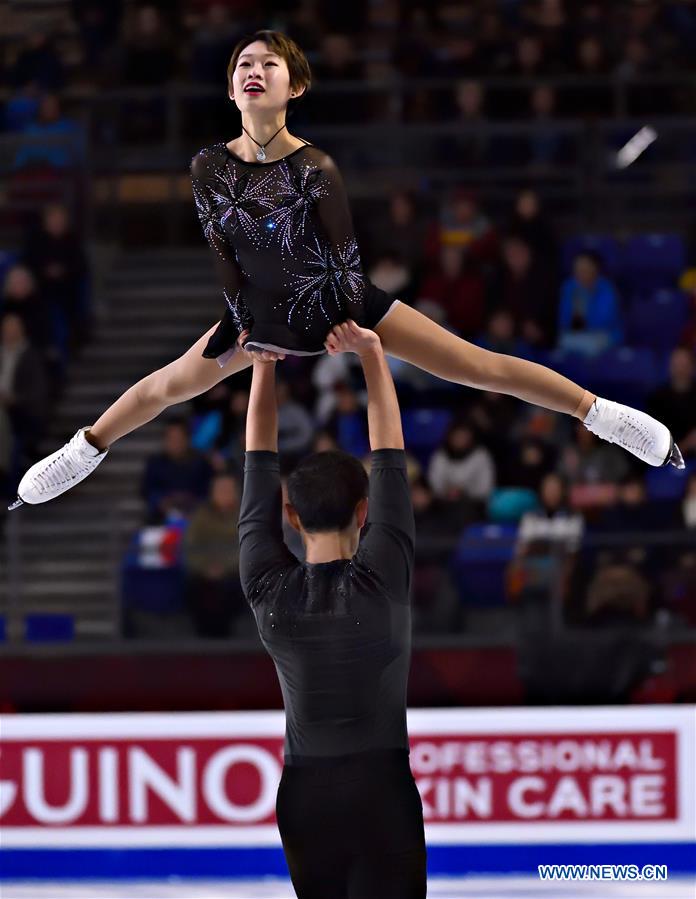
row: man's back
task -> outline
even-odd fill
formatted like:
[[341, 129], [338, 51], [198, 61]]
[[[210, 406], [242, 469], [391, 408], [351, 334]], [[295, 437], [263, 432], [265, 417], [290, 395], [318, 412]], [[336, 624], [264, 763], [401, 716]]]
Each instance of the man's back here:
[[286, 714], [286, 762], [394, 748], [408, 749], [405, 708], [411, 644], [410, 582], [413, 562], [414, 522], [403, 450], [382, 449], [372, 453], [368, 525], [354, 558], [317, 563], [299, 563], [284, 545], [278, 531], [281, 511], [278, 460], [274, 453], [254, 452], [247, 453], [244, 496], [239, 524], [241, 581], [254, 613], [263, 644], [274, 660], [282, 689]]

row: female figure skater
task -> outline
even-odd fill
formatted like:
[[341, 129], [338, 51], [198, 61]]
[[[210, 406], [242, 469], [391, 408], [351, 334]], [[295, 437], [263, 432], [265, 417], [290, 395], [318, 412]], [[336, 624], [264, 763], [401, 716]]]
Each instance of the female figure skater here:
[[413, 308], [389, 298], [364, 277], [344, 186], [336, 165], [326, 153], [286, 131], [287, 106], [310, 86], [310, 70], [305, 56], [294, 42], [278, 32], [260, 31], [238, 43], [228, 66], [228, 91], [242, 114], [242, 135], [198, 152], [191, 165], [194, 198], [206, 238], [214, 252], [227, 306], [223, 318], [178, 359], [133, 385], [90, 427], [82, 428], [64, 447], [31, 467], [20, 482], [17, 501], [9, 508], [48, 501], [80, 482], [104, 459], [112, 443], [157, 416], [168, 406], [189, 400], [251, 364], [255, 352], [268, 362], [288, 354], [319, 354], [330, 350], [326, 339], [333, 326], [350, 318], [378, 333], [386, 352], [445, 379], [477, 388], [509, 394], [538, 405], [579, 418], [594, 434], [621, 446], [649, 464], [683, 466], [681, 455], [666, 427], [643, 412], [598, 397], [546, 367], [510, 356], [486, 351], [450, 333]]

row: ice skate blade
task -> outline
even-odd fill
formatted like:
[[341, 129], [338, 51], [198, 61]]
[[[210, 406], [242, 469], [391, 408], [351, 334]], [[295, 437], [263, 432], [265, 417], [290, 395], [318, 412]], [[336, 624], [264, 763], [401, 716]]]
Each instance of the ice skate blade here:
[[685, 467], [685, 463], [681, 451], [672, 437], [669, 453], [663, 465], [671, 465], [682, 471]]
[[18, 496], [14, 502], [8, 506], [8, 511], [12, 511], [18, 508], [23, 505], [24, 505], [24, 501]]

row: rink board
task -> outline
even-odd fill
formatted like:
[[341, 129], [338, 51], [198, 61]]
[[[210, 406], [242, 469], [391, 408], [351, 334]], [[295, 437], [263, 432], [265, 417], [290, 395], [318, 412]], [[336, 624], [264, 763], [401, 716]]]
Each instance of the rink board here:
[[[0, 720], [2, 747], [0, 755], [0, 877], [7, 879], [37, 878], [230, 877], [287, 876], [275, 820], [275, 795], [282, 768], [283, 714], [265, 713], [222, 713], [4, 716]], [[696, 706], [655, 706], [651, 707], [457, 710], [410, 710], [411, 764], [423, 800], [430, 874], [445, 876], [485, 873], [535, 872], [538, 863], [666, 864], [673, 873], [696, 871]]]

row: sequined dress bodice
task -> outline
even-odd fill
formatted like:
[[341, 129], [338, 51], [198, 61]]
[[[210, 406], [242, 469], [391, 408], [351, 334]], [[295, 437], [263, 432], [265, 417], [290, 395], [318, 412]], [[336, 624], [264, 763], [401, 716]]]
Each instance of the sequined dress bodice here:
[[194, 199], [206, 238], [214, 251], [227, 305], [226, 314], [204, 356], [215, 356], [232, 346], [244, 328], [251, 328], [250, 341], [260, 346], [275, 346], [297, 354], [324, 352], [324, 339], [333, 325], [350, 317], [364, 324], [365, 292], [374, 289], [364, 276], [342, 178], [330, 156], [310, 144], [273, 163], [248, 163], [233, 155], [223, 142], [196, 154], [191, 165]]

